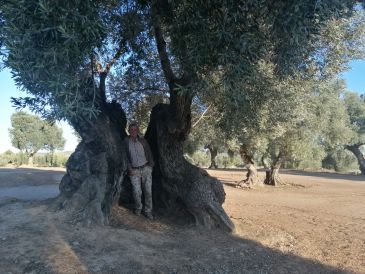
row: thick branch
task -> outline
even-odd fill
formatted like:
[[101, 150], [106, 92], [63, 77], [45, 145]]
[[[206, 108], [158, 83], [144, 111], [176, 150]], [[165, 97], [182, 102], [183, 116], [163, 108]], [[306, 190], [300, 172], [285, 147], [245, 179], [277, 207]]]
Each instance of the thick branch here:
[[134, 89], [132, 89], [128, 87], [120, 87], [119, 89], [124, 91], [122, 92], [129, 92], [133, 93], [138, 92], [153, 91], [157, 91], [165, 93], [169, 92], [168, 91], [168, 90], [156, 87], [145, 87]]
[[157, 1], [153, 1], [153, 10], [152, 21], [154, 29], [157, 48], [161, 64], [166, 80], [170, 87], [173, 83], [175, 79], [175, 78], [168, 55], [166, 45], [166, 43], [163, 37], [163, 32], [162, 30], [160, 17], [157, 12]]
[[359, 168], [361, 172], [361, 174], [365, 175], [365, 157], [361, 151], [360, 148], [363, 144], [361, 143], [358, 144], [350, 145], [345, 146], [345, 148], [353, 153], [357, 159], [358, 160]]
[[106, 71], [104, 71], [99, 73], [100, 79], [99, 89], [100, 91], [101, 97], [103, 102], [106, 102], [106, 83], [105, 85], [107, 74], [109, 73]]

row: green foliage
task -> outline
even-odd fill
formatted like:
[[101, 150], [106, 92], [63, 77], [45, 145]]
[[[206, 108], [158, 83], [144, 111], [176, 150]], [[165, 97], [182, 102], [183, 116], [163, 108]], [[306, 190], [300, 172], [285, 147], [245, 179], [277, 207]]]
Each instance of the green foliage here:
[[[1, 1], [0, 18], [0, 42], [3, 46], [2, 57], [6, 66], [12, 69], [13, 75], [18, 85], [32, 95], [13, 102], [19, 106], [29, 105], [32, 110], [58, 118], [72, 118], [79, 116], [96, 115], [101, 109], [97, 75], [101, 77], [101, 67], [106, 64], [113, 66], [108, 87], [108, 98], [121, 101], [129, 116], [145, 127], [149, 110], [157, 101], [167, 101], [166, 92], [170, 87], [170, 79], [164, 79], [154, 37], [155, 27], [161, 27], [163, 37], [167, 44], [168, 61], [176, 78], [189, 75], [193, 83], [185, 85], [178, 83], [180, 93], [192, 91], [200, 101], [196, 105], [197, 118], [209, 107], [210, 113], [192, 129], [192, 142], [185, 149], [191, 152], [203, 144], [212, 144], [221, 148], [227, 145], [236, 149], [239, 144], [245, 145], [253, 156], [268, 155], [273, 159], [281, 153], [299, 165], [300, 157], [309, 159], [310, 151], [316, 151], [316, 164], [323, 153], [322, 146], [329, 151], [342, 145], [349, 139], [362, 138], [361, 117], [351, 119], [352, 129], [358, 128], [358, 136], [346, 128], [348, 121], [345, 110], [338, 100], [338, 94], [332, 94], [330, 80], [345, 68], [349, 59], [364, 56], [364, 16], [353, 0], [293, 1], [232, 1], [228, 0], [190, 1], [113, 1], [69, 0], [63, 1], [37, 0]], [[358, 107], [353, 106], [350, 111], [355, 118]], [[16, 143], [24, 147], [23, 142], [20, 138]], [[335, 108], [339, 110], [338, 118], [334, 113]], [[34, 142], [35, 149], [41, 145]]]
[[[77, 114], [96, 114], [100, 109], [95, 98], [101, 95], [95, 88], [97, 68], [96, 64], [114, 64], [116, 74], [121, 74], [120, 83], [110, 83], [110, 98], [123, 97], [118, 89], [124, 91], [125, 95], [131, 99], [138, 96], [143, 90], [148, 91], [164, 88], [169, 84], [163, 81], [153, 34], [154, 23], [160, 18], [174, 72], [179, 76], [187, 72], [206, 83], [196, 82], [201, 87], [217, 83], [219, 88], [232, 93], [234, 98], [252, 82], [258, 83], [261, 76], [260, 62], [272, 64], [274, 70], [279, 76], [291, 74], [298, 69], [305, 70], [308, 64], [317, 61], [322, 61], [326, 51], [316, 52], [314, 44], [322, 27], [328, 22], [351, 15], [355, 1], [345, 0], [325, 0], [318, 3], [313, 1], [223, 1], [211, 0], [207, 2], [197, 1], [158, 1], [152, 2], [140, 1], [42, 0], [12, 0], [3, 2], [0, 12], [1, 21], [0, 40], [4, 47], [3, 56], [5, 65], [12, 69], [14, 78], [20, 87], [29, 92], [32, 96], [13, 101], [19, 106], [27, 105], [33, 110], [60, 118], [73, 117]], [[205, 89], [210, 93], [215, 93], [215, 89]], [[319, 58], [308, 58], [315, 55]]]
[[34, 164], [35, 166], [44, 167], [65, 167], [67, 161], [69, 157], [69, 155], [62, 153], [48, 153], [46, 154], [37, 154], [34, 158]]
[[331, 151], [322, 161], [322, 166], [325, 168], [334, 170], [340, 172], [348, 172], [357, 171], [359, 168], [358, 164], [356, 159], [351, 152], [342, 149], [340, 150]]
[[62, 149], [64, 145], [65, 141], [62, 136], [62, 130], [55, 125], [48, 122], [40, 119], [38, 116], [26, 113], [27, 112], [15, 112], [11, 117], [11, 121], [12, 127], [9, 131], [11, 139], [12, 145], [22, 151], [28, 155], [28, 157], [34, 155], [38, 150], [43, 149], [53, 151], [56, 149]]
[[344, 98], [344, 100], [347, 113], [348, 113], [352, 129], [355, 135], [351, 141], [352, 145], [357, 143], [361, 144], [365, 144], [365, 95], [360, 95], [356, 93], [350, 92], [346, 92]]
[[[101, 45], [105, 32], [99, 12], [99, 7], [97, 1], [81, 1], [77, 0], [55, 1], [44, 0], [36, 1], [13, 0], [4, 2], [1, 8], [3, 26], [0, 30], [4, 45], [3, 57], [6, 65], [12, 69], [13, 77], [18, 86], [29, 92], [32, 96], [13, 101], [17, 106], [22, 107], [28, 105], [33, 110], [45, 115], [49, 115], [59, 118], [75, 115], [77, 111], [93, 111], [93, 100], [84, 100], [95, 95], [96, 91], [90, 88], [88, 82], [91, 76], [89, 71], [92, 51]], [[52, 106], [51, 110], [45, 106]]]
[[[55, 153], [36, 154], [33, 162], [34, 166], [43, 167], [65, 167], [67, 161], [70, 155], [60, 152]], [[24, 153], [21, 152], [15, 153], [7, 151], [0, 155], [0, 166], [19, 166], [28, 164], [28, 156]]]
[[209, 167], [210, 163], [210, 158], [207, 152], [201, 149], [195, 151], [191, 154], [185, 154], [185, 159], [186, 159], [193, 164], [198, 166], [201, 167], [205, 167], [205, 168]]

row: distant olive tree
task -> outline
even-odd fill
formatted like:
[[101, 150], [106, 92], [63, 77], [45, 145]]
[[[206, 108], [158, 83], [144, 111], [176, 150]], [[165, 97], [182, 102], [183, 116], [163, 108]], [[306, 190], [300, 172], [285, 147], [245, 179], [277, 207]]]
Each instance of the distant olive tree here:
[[12, 145], [18, 149], [25, 153], [28, 159], [28, 164], [33, 166], [33, 157], [39, 150], [44, 149], [50, 151], [53, 156], [54, 149], [63, 149], [65, 142], [64, 138], [62, 136], [62, 130], [54, 124], [52, 124], [47, 121], [43, 120], [37, 116], [21, 111], [14, 113], [11, 117], [11, 123], [12, 127], [9, 129]]

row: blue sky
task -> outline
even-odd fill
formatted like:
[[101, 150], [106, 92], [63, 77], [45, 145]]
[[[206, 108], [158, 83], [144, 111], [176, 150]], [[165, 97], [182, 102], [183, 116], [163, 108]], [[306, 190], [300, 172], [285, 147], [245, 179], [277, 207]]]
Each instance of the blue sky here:
[[[16, 151], [11, 145], [10, 136], [9, 138], [8, 130], [11, 126], [10, 117], [15, 111], [11, 104], [10, 99], [12, 97], [20, 97], [25, 95], [26, 93], [17, 89], [13, 80], [12, 80], [10, 71], [6, 69], [0, 72], [0, 153], [1, 153], [9, 149]], [[351, 69], [343, 74], [343, 78], [345, 79], [349, 90], [357, 92], [361, 94], [365, 94], [365, 60], [360, 60], [351, 62]], [[63, 130], [63, 135], [66, 140], [66, 142], [64, 150], [69, 151], [74, 150], [77, 144], [77, 138], [73, 135], [71, 127], [66, 122], [62, 122], [58, 124]]]
[[[10, 118], [12, 114], [16, 111], [12, 106], [10, 97], [24, 97], [27, 93], [18, 90], [12, 78], [9, 70], [6, 69], [0, 72], [0, 153], [1, 153], [9, 149], [16, 151], [16, 149], [12, 147], [9, 135], [8, 130], [11, 126]], [[63, 132], [63, 136], [66, 140], [64, 151], [73, 151], [78, 143], [76, 137], [72, 134], [73, 130], [66, 122], [61, 122], [57, 124], [62, 128]]]
[[353, 91], [357, 92], [361, 94], [365, 94], [365, 60], [356, 60], [358, 61], [353, 61], [351, 64], [351, 69], [343, 74], [343, 78], [345, 79], [347, 84], [347, 88], [351, 91]]

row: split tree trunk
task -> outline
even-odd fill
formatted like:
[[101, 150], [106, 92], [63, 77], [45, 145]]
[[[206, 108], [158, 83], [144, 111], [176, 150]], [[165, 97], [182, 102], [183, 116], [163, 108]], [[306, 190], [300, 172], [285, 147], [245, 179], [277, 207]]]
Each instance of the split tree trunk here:
[[214, 146], [210, 144], [206, 145], [205, 147], [209, 150], [210, 154], [211, 162], [209, 168], [210, 169], [217, 169], [218, 167], [218, 166], [215, 160], [217, 156], [218, 152], [218, 149]]
[[242, 159], [248, 170], [245, 179], [240, 181], [237, 186], [242, 188], [256, 186], [261, 184], [258, 177], [258, 173], [256, 168], [255, 165], [254, 159], [252, 154], [250, 154], [248, 149], [245, 145], [241, 145], [240, 147], [240, 151], [239, 152]]
[[282, 155], [281, 151], [271, 166], [270, 170], [267, 170], [266, 173], [266, 177], [264, 181], [264, 184], [276, 186], [278, 186], [283, 183], [282, 182], [279, 176], [279, 171], [281, 166], [285, 159], [284, 158], [283, 153]]
[[[151, 114], [151, 120], [146, 133], [146, 138], [150, 144], [155, 158], [155, 164], [153, 175], [154, 206], [167, 211], [186, 220], [193, 218], [196, 224], [207, 228], [218, 227], [228, 231], [232, 231], [234, 226], [222, 207], [225, 197], [225, 193], [221, 182], [214, 178], [208, 175], [206, 171], [195, 166], [186, 161], [183, 155], [183, 143], [190, 128], [190, 105], [187, 99], [184, 107], [186, 111], [183, 120], [174, 119], [174, 108], [170, 105], [160, 104], [154, 107]], [[179, 97], [178, 101], [186, 101]]]
[[[209, 176], [207, 172], [187, 162], [183, 155], [183, 144], [191, 130], [191, 106], [193, 95], [191, 89], [197, 78], [196, 74], [185, 67], [184, 61], [181, 65], [181, 76], [177, 77], [172, 69], [163, 33], [162, 19], [160, 13], [163, 3], [159, 1], [152, 1], [151, 19], [153, 24], [156, 43], [161, 65], [166, 81], [169, 87], [170, 105], [160, 104], [155, 106], [152, 111], [150, 122], [146, 134], [146, 138], [150, 144], [154, 156], [155, 164], [153, 176], [154, 205], [176, 214], [182, 212], [184, 220], [192, 216], [196, 224], [207, 228], [214, 227], [219, 227], [231, 232], [235, 227], [223, 209], [222, 205], [225, 199], [225, 194], [222, 183], [215, 178]], [[181, 60], [187, 59], [187, 56], [180, 56]]]
[[[92, 118], [80, 116], [69, 119], [72, 125], [82, 138], [74, 153], [70, 157], [66, 164], [67, 172], [62, 179], [60, 186], [60, 194], [55, 203], [56, 208], [65, 211], [72, 222], [81, 222], [86, 225], [99, 224], [103, 225], [108, 223], [111, 208], [118, 199], [121, 191], [121, 183], [126, 174], [127, 167], [126, 152], [124, 143], [126, 120], [125, 115], [120, 105], [114, 102], [107, 103], [104, 96], [97, 95], [97, 106], [100, 112], [96, 118]], [[101, 90], [102, 95], [105, 90]], [[105, 80], [105, 77], [100, 81]]]
[[354, 154], [358, 161], [360, 171], [362, 175], [365, 175], [365, 158], [361, 151], [360, 152], [360, 148], [362, 144], [356, 144], [354, 145], [349, 145], [345, 147], [346, 149], [350, 151]]

